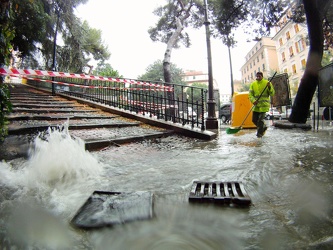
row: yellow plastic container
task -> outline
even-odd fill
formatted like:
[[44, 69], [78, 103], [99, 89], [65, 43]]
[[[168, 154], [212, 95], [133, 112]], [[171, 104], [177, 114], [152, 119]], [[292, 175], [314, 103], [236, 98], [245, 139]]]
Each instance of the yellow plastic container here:
[[241, 93], [236, 93], [233, 95], [232, 106], [232, 108], [231, 127], [237, 127], [241, 126], [242, 122], [244, 122], [242, 126], [242, 128], [256, 128], [256, 126], [252, 121], [252, 110], [246, 119], [245, 121], [244, 120], [246, 116], [253, 105], [250, 101], [248, 96], [248, 92], [239, 92]]

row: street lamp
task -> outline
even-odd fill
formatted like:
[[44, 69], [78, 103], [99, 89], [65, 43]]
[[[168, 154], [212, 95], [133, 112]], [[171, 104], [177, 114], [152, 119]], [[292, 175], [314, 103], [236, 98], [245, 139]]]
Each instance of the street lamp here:
[[[60, 13], [60, 8], [58, 5], [56, 8], [57, 18], [55, 30], [54, 34], [53, 47], [53, 54], [52, 67], [52, 71], [56, 71], [56, 55], [57, 37], [59, 23]], [[52, 77], [52, 95], [55, 95], [55, 90], [54, 77]], [[52, 1], [49, 0], [48, 2], [51, 4], [52, 4]]]
[[229, 56], [230, 72], [231, 86], [231, 97], [233, 97], [234, 93], [233, 75], [232, 64], [231, 53], [230, 48], [231, 46], [231, 42], [228, 35], [227, 39], [228, 39], [227, 43]]
[[207, 103], [208, 107], [208, 116], [206, 120], [206, 128], [209, 129], [217, 129], [218, 127], [218, 123], [215, 112], [215, 104], [213, 86], [213, 82], [212, 63], [211, 50], [210, 37], [210, 33], [209, 26], [210, 22], [208, 20], [208, 9], [207, 0], [204, 0], [205, 18], [205, 22], [204, 22], [206, 29], [206, 41], [207, 45], [208, 63], [208, 99]]

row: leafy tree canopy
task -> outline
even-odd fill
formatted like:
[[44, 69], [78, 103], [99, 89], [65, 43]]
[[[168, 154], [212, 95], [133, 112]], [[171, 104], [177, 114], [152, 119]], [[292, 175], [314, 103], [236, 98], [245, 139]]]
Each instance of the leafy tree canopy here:
[[167, 44], [175, 31], [179, 28], [181, 28], [179, 35], [173, 45], [173, 48], [179, 48], [181, 42], [186, 48], [191, 45], [189, 36], [185, 28], [191, 26], [197, 28], [201, 26], [203, 22], [203, 10], [202, 1], [196, 0], [171, 0], [164, 6], [159, 7], [152, 12], [160, 18], [155, 27], [150, 27], [148, 32], [152, 41], [159, 41]]
[[[146, 72], [142, 75], [138, 76], [138, 79], [146, 81], [163, 81], [163, 63], [161, 60], [157, 60], [146, 68]], [[173, 83], [179, 84], [181, 85], [185, 85], [184, 81], [182, 80], [183, 74], [184, 74], [182, 69], [177, 67], [175, 64], [171, 63], [171, 73], [173, 81]]]
[[[90, 28], [86, 22], [83, 22], [75, 16], [74, 11], [76, 7], [87, 2], [89, 0], [31, 0], [27, 1], [17, 0], [12, 0], [9, 9], [9, 25], [14, 32], [15, 30], [15, 35], [12, 41], [13, 48], [20, 51], [22, 59], [26, 66], [32, 65], [41, 68], [51, 69], [53, 60], [54, 46], [54, 42], [58, 32], [60, 36], [57, 40], [63, 39], [64, 46], [57, 46], [57, 62], [58, 70], [76, 72], [81, 72], [91, 57], [102, 61], [108, 59], [110, 55], [107, 48], [101, 39], [101, 31]], [[44, 65], [40, 65], [40, 55], [44, 60]]]
[[93, 75], [99, 76], [110, 77], [115, 77], [120, 78], [124, 76], [120, 75], [118, 71], [113, 69], [111, 65], [109, 63], [103, 64], [105, 63], [100, 63], [96, 66], [98, 67], [94, 70], [93, 71]]

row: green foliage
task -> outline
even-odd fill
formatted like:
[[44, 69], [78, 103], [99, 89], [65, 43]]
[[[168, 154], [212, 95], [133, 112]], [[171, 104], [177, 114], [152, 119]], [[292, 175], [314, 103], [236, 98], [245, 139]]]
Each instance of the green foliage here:
[[[161, 60], [157, 60], [152, 64], [147, 67], [146, 71], [147, 72], [142, 75], [138, 76], [137, 78], [144, 81], [163, 82], [164, 75], [163, 68], [163, 64]], [[175, 64], [171, 63], [170, 66], [171, 76], [174, 84], [179, 84], [175, 86], [174, 91], [174, 95], [177, 97], [181, 98], [182, 94], [183, 95], [181, 86], [177, 86], [180, 85], [186, 85], [184, 81], [182, 79], [184, 74], [182, 70], [183, 69], [178, 68]]]
[[[0, 4], [0, 66], [9, 64], [11, 52], [12, 47], [11, 42], [13, 40], [15, 33], [13, 28], [11, 27], [10, 22], [10, 3], [8, 0], [6, 1], [1, 1]], [[2, 83], [2, 79], [0, 83], [1, 84]]]
[[249, 9], [246, 7], [248, 3], [247, 1], [233, 0], [212, 0], [208, 3], [210, 3], [210, 8], [212, 17], [213, 31], [213, 36], [221, 38], [222, 42], [226, 45], [232, 47], [236, 42], [234, 39], [234, 35], [233, 31], [239, 27], [248, 17], [250, 13]]
[[[78, 5], [86, 3], [89, 0], [24, 0], [11, 0], [10, 10], [11, 16], [10, 20], [8, 24], [11, 30], [15, 30], [15, 36], [12, 40], [12, 45], [15, 50], [19, 50], [24, 63], [24, 67], [50, 69], [52, 68], [54, 51], [54, 41], [57, 41], [57, 35], [61, 36], [65, 44], [64, 46], [56, 45], [56, 60], [59, 71], [63, 71], [79, 73], [83, 72], [84, 68], [92, 58], [98, 61], [102, 61], [108, 59], [110, 55], [107, 46], [104, 45], [101, 38], [101, 31], [90, 28], [86, 22], [83, 22], [75, 16], [74, 10]], [[44, 65], [37, 64], [41, 56], [44, 60]]]
[[[10, 24], [10, 1], [0, 1], [0, 32], [1, 30], [0, 37], [0, 67], [3, 67], [3, 65], [8, 65], [10, 60], [11, 50], [12, 49], [11, 42], [14, 37], [14, 32]], [[0, 76], [0, 141], [3, 141], [7, 133], [7, 129], [6, 125], [7, 123], [6, 114], [12, 111], [12, 105], [9, 98], [9, 91], [8, 86], [3, 83], [3, 78], [4, 77]]]
[[60, 71], [69, 72], [83, 72], [85, 67], [87, 66], [92, 56], [94, 60], [102, 62], [110, 57], [107, 46], [103, 44], [101, 31], [90, 27], [85, 20], [81, 25], [73, 26], [71, 31], [66, 31], [63, 35], [65, 46], [57, 46], [57, 58], [58, 66]]
[[[233, 31], [238, 28], [243, 27], [244, 33], [248, 35], [248, 39], [257, 40], [264, 36], [269, 36], [272, 28], [274, 28], [283, 15], [285, 15], [288, 8], [292, 7], [292, 15], [289, 16], [295, 23], [306, 23], [305, 12], [303, 4], [304, 0], [295, 1], [281, 0], [209, 0], [210, 10], [210, 16], [213, 29], [212, 32], [215, 37], [220, 37], [224, 44], [232, 46], [236, 43]], [[316, 0], [318, 6], [322, 9], [321, 13], [326, 46], [331, 47], [333, 46], [333, 0]]]
[[115, 71], [109, 63], [103, 64], [105, 63], [99, 63], [96, 69], [94, 70], [93, 71], [93, 75], [99, 76], [110, 77], [122, 78], [122, 77], [116, 69]]
[[250, 85], [251, 84], [241, 83], [241, 85], [238, 90], [240, 92], [244, 92], [249, 91]]
[[186, 94], [190, 102], [197, 103], [195, 102], [202, 103], [202, 88], [204, 91], [208, 90], [208, 85], [203, 83], [195, 83], [191, 84], [192, 87], [196, 87], [194, 88], [187, 88], [186, 90]]
[[328, 50], [329, 51], [324, 51], [322, 61], [321, 63], [322, 67], [326, 66], [332, 63], [333, 59], [333, 57], [330, 51]]
[[173, 48], [179, 48], [181, 42], [185, 47], [189, 47], [191, 45], [189, 36], [185, 29], [190, 26], [197, 28], [201, 26], [203, 22], [203, 10], [202, 1], [196, 0], [173, 0], [168, 2], [165, 6], [159, 7], [152, 12], [160, 18], [157, 23], [155, 27], [150, 27], [148, 32], [152, 41], [159, 41], [167, 44], [175, 31], [179, 28], [177, 25], [181, 24], [181, 31], [174, 44], [173, 43]]
[[[163, 71], [163, 63], [161, 60], [157, 60], [146, 68], [146, 72], [142, 75], [138, 76], [138, 79], [146, 81], [163, 81], [164, 76]], [[180, 84], [181, 85], [185, 85], [185, 83], [182, 79], [184, 73], [183, 73], [182, 69], [178, 68], [176, 65], [171, 63], [170, 70], [171, 68], [171, 73], [173, 81], [172, 83]]]
[[6, 128], [7, 122], [6, 115], [10, 113], [12, 110], [12, 105], [10, 101], [10, 93], [7, 85], [2, 83], [1, 85], [0, 83], [0, 141], [3, 141], [5, 137], [7, 134], [7, 126]]
[[39, 0], [32, 1], [12, 0], [11, 11], [11, 19], [10, 24], [13, 30], [15, 30], [16, 35], [12, 41], [13, 46], [15, 50], [19, 50], [21, 53], [23, 58], [30, 55], [37, 50], [37, 43], [42, 43], [46, 40], [52, 38], [52, 21], [51, 17], [48, 12], [47, 6], [43, 1]]
[[4, 25], [0, 25], [0, 28], [2, 31], [0, 35], [0, 65], [8, 65], [10, 61], [11, 52], [12, 46], [11, 47], [11, 42], [14, 37], [14, 31], [12, 31], [6, 24]]

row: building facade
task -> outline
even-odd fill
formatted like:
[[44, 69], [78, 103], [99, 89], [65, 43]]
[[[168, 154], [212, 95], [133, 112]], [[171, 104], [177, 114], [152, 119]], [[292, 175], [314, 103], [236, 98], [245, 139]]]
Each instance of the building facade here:
[[[188, 86], [192, 86], [193, 83], [201, 83], [207, 85], [208, 88], [209, 81], [209, 77], [208, 73], [203, 73], [202, 71], [188, 70], [189, 71], [185, 71], [183, 76], [183, 80]], [[219, 90], [219, 86], [216, 80], [214, 78], [213, 80], [213, 92], [214, 98], [216, 105], [215, 110], [218, 111], [221, 102], [221, 98]], [[223, 96], [223, 100], [227, 99], [225, 98], [227, 97]], [[207, 93], [207, 100], [208, 98], [208, 91]]]
[[275, 42], [269, 37], [262, 37], [253, 47], [247, 54], [245, 58], [245, 64], [241, 67], [242, 79], [242, 83], [249, 83], [255, 80], [256, 72], [263, 72], [265, 79], [269, 74], [269, 73], [273, 71], [277, 71], [279, 68]]
[[276, 29], [276, 34], [272, 39], [275, 43], [276, 49], [279, 65], [279, 71], [284, 73], [288, 73], [289, 77], [289, 82], [292, 94], [293, 95], [295, 94], [298, 88], [301, 78], [303, 75], [309, 50], [307, 39], [308, 33], [306, 24], [298, 24], [291, 21], [288, 17], [292, 12], [288, 12], [280, 21]]
[[263, 37], [247, 54], [245, 58], [247, 60], [241, 69], [242, 75], [242, 83], [251, 83], [255, 78], [256, 72], [261, 71], [264, 73], [264, 77], [268, 77], [270, 72], [276, 71], [279, 73], [287, 73], [289, 77], [289, 82], [292, 97], [296, 94], [300, 81], [305, 69], [309, 49], [308, 40], [308, 33], [306, 24], [298, 24], [293, 22], [290, 18], [292, 14], [291, 10], [288, 10], [284, 16], [280, 20], [275, 28], [275, 34], [272, 38], [268, 37]]

